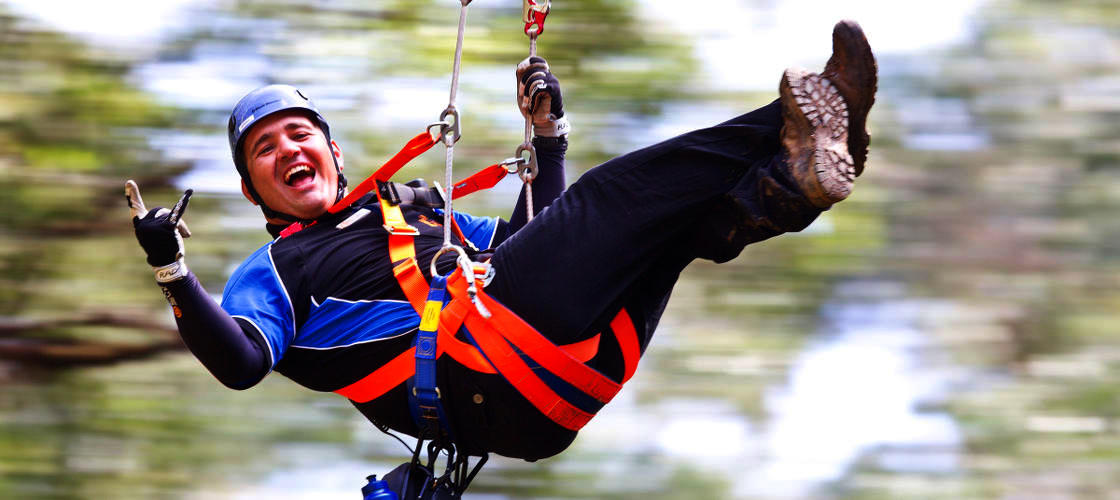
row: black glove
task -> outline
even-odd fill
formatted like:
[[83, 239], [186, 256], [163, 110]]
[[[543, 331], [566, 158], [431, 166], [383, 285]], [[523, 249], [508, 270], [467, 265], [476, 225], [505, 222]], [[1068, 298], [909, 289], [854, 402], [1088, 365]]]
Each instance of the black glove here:
[[565, 117], [562, 94], [558, 80], [549, 70], [547, 62], [542, 57], [532, 56], [517, 64], [516, 75], [518, 84], [517, 97], [519, 108], [523, 116], [531, 118], [536, 136], [557, 137], [567, 134], [570, 130], [570, 125]]
[[187, 269], [183, 260], [184, 250], [183, 237], [189, 237], [190, 233], [182, 219], [193, 191], [188, 189], [171, 210], [159, 207], [149, 211], [145, 207], [136, 184], [131, 180], [126, 183], [126, 198], [129, 204], [136, 236], [139, 243], [147, 254], [147, 261], [155, 270], [157, 281], [165, 283], [179, 279], [187, 275]]

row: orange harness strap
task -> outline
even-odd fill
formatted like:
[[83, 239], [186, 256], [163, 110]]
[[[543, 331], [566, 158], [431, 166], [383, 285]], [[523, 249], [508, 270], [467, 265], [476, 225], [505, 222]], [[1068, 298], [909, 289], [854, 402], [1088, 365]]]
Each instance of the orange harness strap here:
[[[365, 377], [335, 392], [356, 402], [362, 403], [374, 400], [408, 380], [415, 372], [415, 347], [405, 351]], [[437, 356], [446, 353], [465, 366], [473, 370], [485, 373], [498, 373], [482, 354], [472, 345], [462, 341], [454, 336], [463, 322], [464, 315], [474, 306], [457, 300], [445, 307], [441, 315], [437, 346]], [[587, 362], [597, 354], [601, 335], [597, 334], [589, 339], [560, 347], [578, 361]]]
[[[467, 314], [466, 325], [469, 332], [478, 340], [483, 351], [501, 373], [503, 364], [494, 358], [491, 349], [481, 345], [483, 341], [478, 337], [489, 336], [496, 339], [503, 339], [539, 364], [545, 369], [602, 403], [608, 403], [620, 389], [620, 385], [562, 350], [519, 317], [480, 290], [477, 294], [493, 315], [488, 320], [476, 314]], [[461, 274], [454, 274], [449, 278], [447, 287], [453, 300], [470, 304], [470, 300], [466, 295], [467, 284]], [[502, 342], [498, 348], [502, 354], [511, 354], [521, 360], [520, 356]]]
[[337, 213], [355, 202], [376, 186], [378, 181], [386, 181], [401, 168], [411, 160], [430, 149], [437, 142], [431, 138], [430, 132], [426, 131], [409, 140], [404, 147], [373, 174], [354, 188], [348, 195], [328, 209], [328, 213]]
[[388, 242], [390, 258], [394, 266], [393, 273], [406, 297], [417, 313], [422, 315], [428, 292], [429, 286], [416, 261], [412, 238], [407, 236], [389, 234]]
[[394, 358], [368, 375], [353, 383], [334, 392], [358, 403], [365, 403], [379, 397], [395, 387], [406, 382], [415, 372], [415, 347], [411, 347], [403, 353]]
[[[514, 345], [540, 365], [576, 388], [603, 403], [609, 402], [622, 386], [584, 364], [597, 354], [600, 335], [571, 345], [556, 346], [506, 308], [480, 290], [479, 297], [494, 315], [489, 319], [482, 318], [467, 297], [465, 280], [457, 271], [447, 285], [453, 299], [443, 309], [440, 319], [436, 356], [446, 353], [470, 369], [486, 373], [500, 373], [533, 405], [552, 420], [567, 429], [580, 430], [594, 415], [572, 405], [541, 380], [515, 350]], [[415, 348], [411, 348], [357, 382], [334, 392], [360, 403], [371, 401], [408, 380], [415, 372]], [[639, 356], [637, 338], [627, 313], [623, 309], [610, 324], [622, 349], [626, 372], [624, 382], [632, 376]], [[456, 338], [455, 333], [465, 325], [483, 352]]]
[[452, 190], [452, 198], [457, 199], [477, 191], [490, 188], [494, 186], [504, 178], [510, 172], [501, 164], [494, 164], [483, 169], [467, 178], [455, 183]]
[[[565, 346], [557, 346], [499, 303], [480, 290], [479, 297], [492, 313], [491, 319], [481, 318], [466, 295], [466, 281], [458, 271], [447, 282], [452, 299], [441, 313], [437, 345], [437, 356], [446, 353], [470, 369], [485, 373], [500, 373], [540, 411], [563, 427], [573, 430], [581, 429], [595, 415], [579, 409], [560, 396], [539, 378], [515, 350], [513, 345], [550, 372], [602, 403], [608, 403], [622, 386], [584, 364], [597, 354], [600, 335], [584, 341]], [[415, 372], [415, 348], [411, 348], [360, 380], [335, 392], [359, 403], [371, 401], [408, 380]], [[389, 239], [390, 256], [394, 263], [394, 274], [413, 307], [422, 315], [429, 287], [415, 260], [415, 250], [411, 236], [390, 234]], [[625, 367], [624, 383], [633, 375], [640, 355], [636, 333], [629, 316], [623, 308], [610, 324], [621, 348]], [[455, 334], [465, 325], [485, 355], [473, 346], [456, 338]], [[399, 207], [382, 203], [382, 211], [400, 211]]]

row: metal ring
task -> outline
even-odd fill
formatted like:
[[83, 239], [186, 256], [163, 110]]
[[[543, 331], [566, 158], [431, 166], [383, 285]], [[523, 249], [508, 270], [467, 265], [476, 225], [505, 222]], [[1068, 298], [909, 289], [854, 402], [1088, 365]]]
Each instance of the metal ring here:
[[536, 157], [535, 148], [531, 142], [525, 142], [517, 147], [515, 155], [519, 158], [523, 158], [521, 153], [528, 151], [530, 156], [522, 163], [518, 166], [518, 174], [523, 182], [530, 183], [537, 176], [538, 168]]
[[432, 258], [430, 265], [430, 274], [433, 278], [439, 274], [436, 266], [438, 258], [443, 254], [449, 251], [455, 251], [458, 255], [456, 261], [457, 265], [463, 270], [464, 276], [468, 279], [468, 283], [474, 283], [474, 275], [472, 263], [466, 252], [462, 247], [455, 245], [448, 245], [440, 248]]

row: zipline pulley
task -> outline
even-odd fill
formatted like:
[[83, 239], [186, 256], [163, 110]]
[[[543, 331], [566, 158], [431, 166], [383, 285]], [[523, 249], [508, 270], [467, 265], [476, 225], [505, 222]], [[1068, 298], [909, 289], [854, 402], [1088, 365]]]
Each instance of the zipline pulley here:
[[524, 32], [532, 38], [543, 33], [545, 19], [550, 11], [550, 0], [544, 0], [540, 2], [532, 0], [524, 0], [523, 5], [523, 22], [525, 23]]

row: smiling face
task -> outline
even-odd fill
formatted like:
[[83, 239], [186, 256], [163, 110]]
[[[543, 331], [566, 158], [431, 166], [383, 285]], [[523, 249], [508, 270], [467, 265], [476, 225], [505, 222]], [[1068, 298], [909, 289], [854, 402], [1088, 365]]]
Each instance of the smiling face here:
[[[341, 150], [333, 140], [328, 143], [326, 136], [318, 126], [303, 113], [294, 110], [279, 112], [265, 117], [252, 126], [243, 143], [242, 151], [253, 186], [265, 204], [271, 209], [305, 219], [318, 217], [334, 204], [338, 191], [338, 176], [332, 154], [341, 168], [343, 161]], [[287, 221], [268, 219], [274, 223], [283, 224]], [[243, 192], [249, 197], [243, 181]]]

